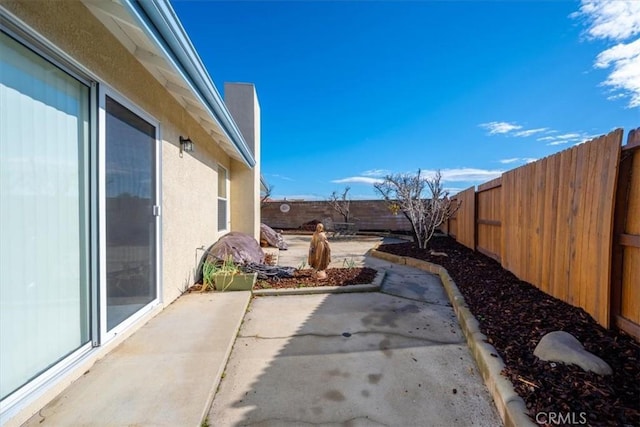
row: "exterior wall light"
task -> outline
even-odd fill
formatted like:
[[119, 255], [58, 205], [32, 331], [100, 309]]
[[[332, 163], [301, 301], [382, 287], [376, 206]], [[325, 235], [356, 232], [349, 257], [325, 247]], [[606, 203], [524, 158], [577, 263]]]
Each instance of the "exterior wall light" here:
[[188, 152], [189, 153], [194, 151], [194, 144], [192, 140], [188, 137], [184, 137], [180, 136], [179, 138], [180, 144], [180, 153], [184, 152]]

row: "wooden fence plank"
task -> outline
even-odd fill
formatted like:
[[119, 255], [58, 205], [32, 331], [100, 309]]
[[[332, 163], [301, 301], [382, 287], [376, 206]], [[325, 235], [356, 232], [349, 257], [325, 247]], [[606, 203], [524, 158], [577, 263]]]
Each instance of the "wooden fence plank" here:
[[545, 182], [545, 171], [548, 160], [545, 158], [535, 164], [535, 172], [536, 176], [535, 191], [537, 195], [536, 200], [535, 219], [536, 223], [532, 226], [532, 231], [535, 235], [535, 244], [534, 248], [536, 252], [534, 259], [535, 263], [535, 267], [533, 273], [533, 279], [546, 293], [549, 289], [543, 286], [542, 275], [542, 268], [544, 261], [544, 252], [543, 248], [545, 238], [548, 238], [544, 234], [544, 212], [547, 208], [545, 194], [546, 189]]
[[569, 221], [567, 230], [569, 245], [569, 258], [566, 266], [567, 272], [567, 279], [565, 293], [566, 301], [573, 305], [578, 305], [578, 297], [577, 292], [572, 292], [572, 284], [575, 280], [576, 272], [576, 260], [578, 244], [576, 240], [582, 237], [577, 231], [580, 227], [578, 215], [582, 186], [582, 182], [576, 174], [580, 167], [583, 167], [583, 156], [577, 146], [570, 149], [573, 153], [570, 173], [569, 177], [571, 190], [570, 197], [571, 209], [569, 213]]
[[551, 156], [546, 160], [544, 173], [545, 177], [545, 204], [546, 208], [544, 214], [543, 239], [542, 276], [542, 282], [541, 287], [549, 293], [553, 295], [553, 281], [552, 266], [556, 261], [554, 257], [556, 240], [555, 238], [556, 228], [556, 213], [558, 206], [558, 181], [560, 173], [558, 166], [560, 159], [558, 156]]
[[501, 263], [504, 268], [511, 271], [511, 236], [513, 232], [513, 224], [512, 217], [514, 209], [514, 191], [512, 191], [514, 179], [515, 171], [514, 170], [506, 172], [502, 176], [502, 190], [501, 194], [502, 216], [501, 254]]
[[567, 212], [570, 205], [569, 178], [571, 159], [573, 153], [569, 150], [564, 150], [560, 154], [555, 156], [559, 159], [557, 167], [558, 167], [559, 182], [563, 182], [563, 185], [558, 185], [558, 200], [563, 202], [558, 204], [558, 208], [555, 214], [555, 220], [556, 226], [554, 252], [553, 262], [550, 268], [551, 280], [551, 294], [562, 300], [565, 300], [564, 289], [564, 285], [567, 279], [565, 272], [564, 266], [568, 257], [568, 239], [564, 238], [569, 236], [566, 231], [568, 224], [568, 216]]
[[606, 261], [598, 259], [598, 248], [603, 243], [598, 241], [599, 216], [604, 214], [606, 207], [601, 201], [606, 190], [599, 177], [605, 174], [597, 173], [603, 169], [605, 157], [601, 152], [608, 147], [601, 147], [595, 143], [585, 144], [585, 149], [589, 150], [586, 170], [584, 174], [586, 181], [585, 195], [586, 199], [582, 214], [585, 219], [585, 230], [587, 237], [583, 243], [585, 254], [581, 259], [580, 298], [580, 306], [589, 312], [597, 313], [593, 317], [599, 317], [598, 296], [598, 283], [594, 283], [594, 277], [601, 277], [602, 264]]

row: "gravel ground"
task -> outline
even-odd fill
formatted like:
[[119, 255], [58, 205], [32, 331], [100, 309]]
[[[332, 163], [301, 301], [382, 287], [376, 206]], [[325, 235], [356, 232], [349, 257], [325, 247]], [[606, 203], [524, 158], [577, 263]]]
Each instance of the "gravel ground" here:
[[327, 274], [327, 278], [321, 281], [315, 278], [312, 269], [296, 270], [294, 278], [286, 278], [263, 280], [258, 280], [253, 289], [274, 289], [327, 286], [346, 286], [350, 285], [371, 283], [377, 274], [377, 271], [368, 267], [363, 268], [355, 267], [353, 268], [330, 268], [326, 270]]

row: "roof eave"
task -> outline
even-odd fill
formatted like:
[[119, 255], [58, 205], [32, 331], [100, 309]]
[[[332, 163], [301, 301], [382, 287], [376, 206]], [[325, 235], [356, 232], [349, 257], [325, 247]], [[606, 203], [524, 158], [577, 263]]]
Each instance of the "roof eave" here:
[[168, 0], [122, 0], [122, 4], [141, 25], [146, 34], [151, 37], [166, 56], [170, 60], [216, 121], [248, 167], [255, 167], [256, 161], [233, 118], [227, 108], [213, 82]]

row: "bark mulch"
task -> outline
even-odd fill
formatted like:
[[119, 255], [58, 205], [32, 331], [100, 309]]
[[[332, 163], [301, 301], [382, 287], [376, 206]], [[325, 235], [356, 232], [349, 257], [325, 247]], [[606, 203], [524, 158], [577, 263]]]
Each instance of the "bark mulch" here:
[[368, 267], [361, 268], [355, 267], [353, 268], [330, 268], [326, 270], [327, 278], [323, 280], [319, 280], [314, 277], [312, 269], [298, 270], [295, 271], [295, 276], [291, 278], [274, 278], [266, 280], [258, 280], [254, 286], [254, 289], [274, 289], [327, 286], [346, 286], [358, 284], [367, 284], [372, 282], [378, 271]]
[[[482, 331], [504, 360], [506, 367], [502, 372], [513, 384], [516, 391], [525, 401], [531, 418], [535, 422], [537, 413], [559, 414], [566, 423], [600, 426], [640, 426], [640, 345], [624, 333], [603, 328], [581, 308], [574, 307], [544, 293], [529, 283], [520, 280], [494, 260], [461, 245], [449, 237], [434, 237], [430, 243], [430, 249], [447, 253], [448, 257], [430, 255], [427, 251], [418, 249], [411, 243], [381, 245], [378, 249], [396, 255], [413, 257], [438, 264], [446, 268], [465, 298], [467, 304], [480, 323]], [[576, 366], [542, 361], [532, 354], [538, 342], [546, 333], [561, 329], [572, 334], [591, 352], [605, 360], [613, 369], [613, 376], [602, 376], [584, 371]], [[550, 416], [537, 416], [540, 425], [558, 425], [558, 415], [549, 423]]]

